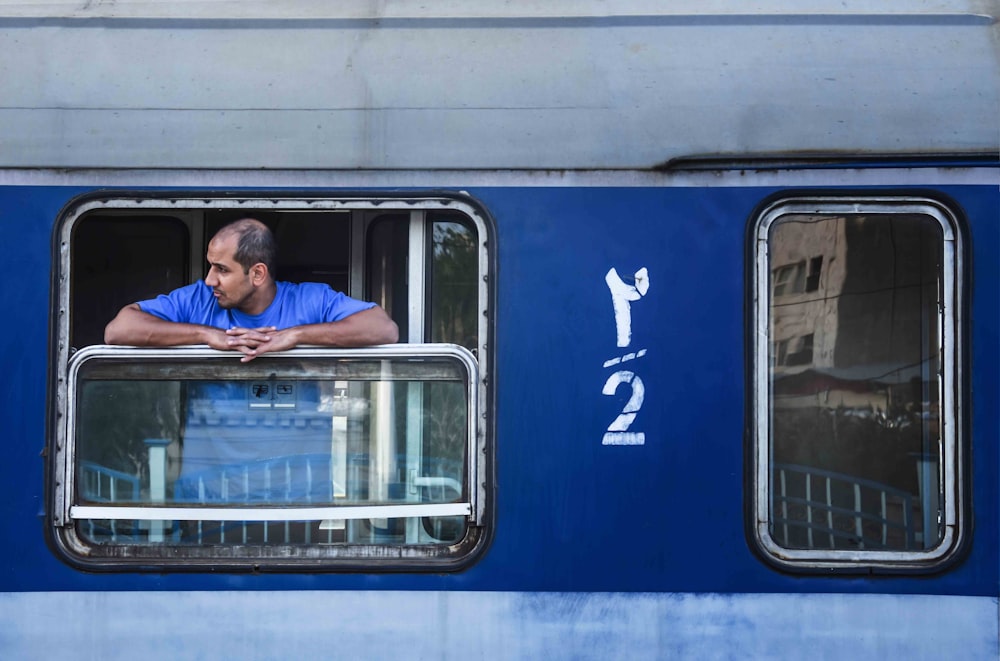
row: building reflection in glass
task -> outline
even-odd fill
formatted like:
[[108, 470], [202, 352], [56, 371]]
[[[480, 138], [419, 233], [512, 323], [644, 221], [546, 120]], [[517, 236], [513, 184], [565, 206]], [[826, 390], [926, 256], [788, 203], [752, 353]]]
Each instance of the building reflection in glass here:
[[785, 215], [770, 227], [769, 243], [770, 424], [772, 493], [771, 536], [786, 548], [918, 550], [935, 546], [942, 537], [938, 507], [941, 502], [939, 404], [941, 285], [943, 241], [941, 225], [933, 218], [919, 214]]

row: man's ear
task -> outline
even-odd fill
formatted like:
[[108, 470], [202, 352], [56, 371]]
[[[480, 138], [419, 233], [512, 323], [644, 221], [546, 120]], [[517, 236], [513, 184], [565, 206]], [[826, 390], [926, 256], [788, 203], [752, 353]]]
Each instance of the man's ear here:
[[263, 263], [257, 263], [251, 267], [250, 272], [253, 285], [261, 285], [267, 280], [268, 272], [267, 266]]

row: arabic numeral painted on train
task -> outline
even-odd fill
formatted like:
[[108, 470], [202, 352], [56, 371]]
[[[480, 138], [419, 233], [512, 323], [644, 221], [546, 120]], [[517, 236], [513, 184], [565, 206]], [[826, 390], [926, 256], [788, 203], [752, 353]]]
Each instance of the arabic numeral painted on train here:
[[647, 268], [640, 268], [635, 274], [635, 285], [630, 285], [624, 282], [613, 267], [606, 275], [606, 282], [611, 292], [617, 331], [617, 347], [628, 347], [631, 341], [631, 301], [637, 301], [647, 293], [649, 285]]
[[603, 438], [602, 445], [643, 445], [645, 441], [645, 432], [632, 432], [628, 431], [643, 403], [645, 390], [642, 380], [632, 372], [623, 370], [614, 373], [607, 380], [602, 391], [604, 395], [613, 396], [621, 384], [625, 383], [631, 385], [631, 395], [621, 412], [608, 428]]
[[[612, 374], [605, 383], [601, 393], [607, 396], [614, 396], [622, 384], [627, 384], [631, 389], [631, 395], [618, 416], [607, 428], [602, 441], [602, 445], [643, 445], [645, 441], [645, 433], [640, 431], [629, 431], [643, 403], [645, 392], [643, 381], [634, 371], [620, 370]], [[644, 266], [634, 273], [634, 284], [625, 283], [615, 269], [610, 269], [604, 278], [611, 293], [615, 320], [617, 347], [622, 348], [630, 346], [632, 338], [632, 326], [631, 303], [640, 300], [647, 293], [649, 286], [648, 270]], [[641, 358], [646, 355], [646, 350], [642, 349], [605, 361], [604, 366], [609, 367]]]

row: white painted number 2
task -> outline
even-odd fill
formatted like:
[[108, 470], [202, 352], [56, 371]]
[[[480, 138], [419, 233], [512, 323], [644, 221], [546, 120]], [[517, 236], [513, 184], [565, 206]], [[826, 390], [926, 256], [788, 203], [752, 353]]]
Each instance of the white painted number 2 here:
[[644, 387], [641, 379], [632, 372], [628, 371], [619, 371], [612, 374], [606, 382], [602, 391], [604, 395], [613, 396], [621, 384], [625, 383], [631, 386], [632, 393], [619, 415], [611, 424], [604, 435], [602, 445], [643, 445], [645, 441], [645, 432], [628, 432], [629, 428], [643, 404], [644, 396]]
[[[628, 384], [631, 389], [631, 395], [618, 416], [608, 427], [602, 441], [602, 445], [642, 445], [646, 442], [644, 432], [628, 431], [643, 403], [645, 391], [642, 379], [632, 371], [619, 370], [609, 376], [602, 390], [602, 394], [613, 397], [621, 384]], [[646, 295], [649, 287], [648, 271], [644, 267], [635, 272], [634, 285], [625, 283], [614, 268], [610, 269], [604, 278], [611, 293], [616, 327], [617, 347], [621, 348], [628, 347], [631, 343], [632, 332], [631, 321], [631, 302], [636, 301]], [[604, 366], [608, 367], [641, 358], [646, 355], [646, 350], [642, 349], [605, 361]]]

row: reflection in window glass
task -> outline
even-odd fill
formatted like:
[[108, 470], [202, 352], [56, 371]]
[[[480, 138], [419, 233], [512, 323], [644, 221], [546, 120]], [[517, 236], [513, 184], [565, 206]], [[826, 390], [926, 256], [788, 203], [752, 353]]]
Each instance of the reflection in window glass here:
[[478, 343], [478, 257], [476, 231], [473, 226], [452, 216], [453, 220], [445, 220], [450, 217], [439, 213], [433, 218], [432, 251], [430, 278], [431, 309], [430, 320], [430, 341], [454, 343], [475, 351]]
[[[261, 359], [228, 380], [204, 379], [227, 363], [211, 361], [166, 369], [155, 363], [136, 363], [126, 369], [113, 363], [91, 362], [82, 367], [77, 388], [76, 477], [77, 503], [84, 505], [159, 507], [255, 507], [282, 508], [454, 503], [467, 500], [468, 398], [466, 371], [455, 361], [423, 358], [419, 361], [315, 361], [283, 371]], [[137, 544], [168, 543], [173, 545], [355, 543], [437, 544], [454, 542], [465, 534], [465, 516], [301, 520], [253, 521], [84, 519], [77, 521], [79, 536], [93, 544]]]
[[767, 238], [771, 297], [767, 312], [770, 420], [770, 537], [780, 546], [791, 549], [823, 549], [917, 551], [938, 546], [943, 536], [942, 440], [940, 395], [941, 347], [940, 319], [944, 246], [942, 227], [938, 219], [922, 214], [785, 214], [771, 224]]

